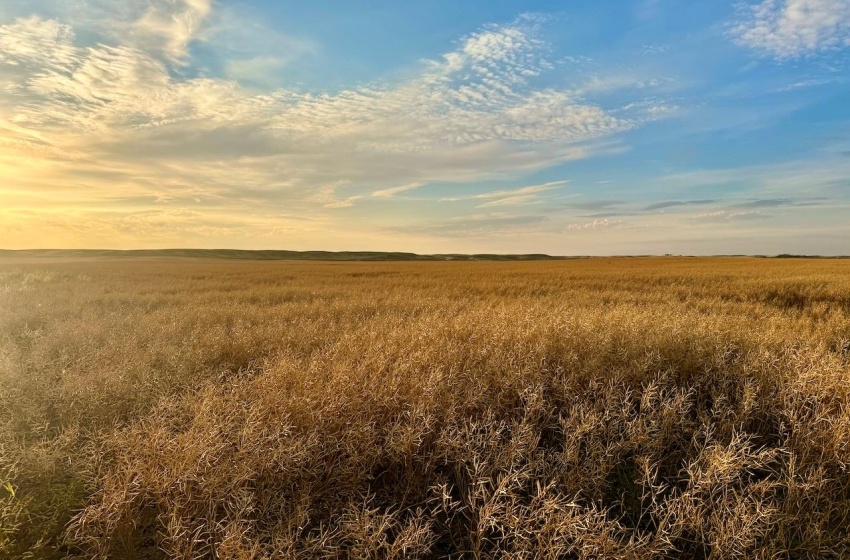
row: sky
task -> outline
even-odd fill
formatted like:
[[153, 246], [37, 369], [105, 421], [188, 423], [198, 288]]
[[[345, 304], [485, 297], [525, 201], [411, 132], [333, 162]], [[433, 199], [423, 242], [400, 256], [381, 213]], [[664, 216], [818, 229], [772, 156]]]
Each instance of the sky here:
[[850, 254], [850, 0], [683, 1], [679, 0], [540, 1], [472, 0], [395, 1], [149, 0], [3, 0], [0, 4], [0, 248], [205, 248], [409, 251], [421, 253], [547, 253], [559, 255], [663, 254]]

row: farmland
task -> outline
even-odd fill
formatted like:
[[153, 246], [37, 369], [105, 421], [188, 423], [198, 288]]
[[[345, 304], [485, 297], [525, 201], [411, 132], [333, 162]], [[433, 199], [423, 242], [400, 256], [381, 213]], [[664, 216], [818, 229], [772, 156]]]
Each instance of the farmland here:
[[611, 258], [517, 262], [343, 262], [198, 259], [101, 259], [0, 261], [0, 556], [12, 558], [445, 558], [772, 558], [847, 557], [850, 548], [850, 260], [723, 258]]

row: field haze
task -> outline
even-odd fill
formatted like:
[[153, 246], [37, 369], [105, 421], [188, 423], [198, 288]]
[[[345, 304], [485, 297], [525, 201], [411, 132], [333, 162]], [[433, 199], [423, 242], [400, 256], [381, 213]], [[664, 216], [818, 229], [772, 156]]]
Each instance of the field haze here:
[[109, 258], [0, 261], [0, 557], [45, 559], [76, 558], [538, 558], [617, 559], [840, 558], [850, 555], [850, 260], [722, 258], [625, 258], [506, 262], [336, 262]]

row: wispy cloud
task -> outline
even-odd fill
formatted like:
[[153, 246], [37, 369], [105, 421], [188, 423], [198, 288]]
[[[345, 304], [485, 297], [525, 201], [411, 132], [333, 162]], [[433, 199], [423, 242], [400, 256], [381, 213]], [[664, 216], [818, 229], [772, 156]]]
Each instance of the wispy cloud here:
[[623, 226], [625, 223], [622, 219], [611, 217], [604, 217], [602, 218], [598, 218], [591, 221], [580, 223], [571, 223], [566, 225], [566, 230], [575, 232], [614, 228]]
[[423, 186], [425, 184], [418, 181], [406, 184], [397, 186], [379, 190], [371, 193], [371, 196], [377, 198], [391, 198], [401, 193], [417, 189]]
[[243, 5], [237, 7], [219, 4], [209, 17], [205, 26], [198, 32], [197, 40], [221, 60], [225, 78], [236, 81], [241, 85], [272, 88], [284, 83], [285, 75], [284, 70], [299, 62], [310, 63], [321, 51], [321, 45], [309, 38], [283, 33], [273, 28]]
[[642, 210], [649, 211], [662, 210], [675, 207], [711, 204], [717, 202], [715, 199], [704, 199], [702, 200], [678, 201], [663, 201], [648, 205]]
[[569, 207], [584, 210], [602, 210], [622, 205], [624, 202], [620, 200], [589, 200], [591, 201], [579, 202], [572, 202], [567, 205]]
[[696, 215], [692, 220], [699, 222], [725, 222], [743, 220], [765, 219], [771, 216], [766, 214], [759, 210], [736, 211], [727, 209], [725, 210], [717, 210]]
[[566, 180], [563, 180], [534, 185], [530, 185], [517, 188], [500, 190], [458, 197], [442, 198], [441, 201], [446, 202], [469, 200], [486, 201], [476, 206], [480, 208], [499, 206], [511, 206], [531, 203], [539, 201], [541, 193], [553, 190], [564, 186], [570, 182]]
[[764, 0], [754, 5], [743, 5], [743, 17], [731, 27], [731, 33], [740, 44], [753, 48], [780, 59], [796, 58], [821, 51], [838, 49], [850, 46], [850, 3], [846, 0]]
[[626, 74], [614, 74], [612, 75], [601, 75], [593, 76], [583, 83], [579, 87], [576, 91], [583, 94], [592, 93], [600, 93], [633, 89], [637, 89], [658, 88], [663, 82], [656, 78], [646, 79]]
[[768, 199], [759, 199], [737, 203], [733, 206], [736, 208], [752, 209], [759, 208], [773, 208], [782, 206], [799, 205], [808, 203], [788, 198], [772, 198]]
[[78, 55], [77, 50], [73, 47], [74, 33], [70, 26], [51, 20], [46, 21], [37, 16], [18, 19], [14, 24], [0, 26], [0, 63], [9, 66], [20, 66], [22, 62], [29, 61], [35, 66], [43, 68], [60, 68], [73, 63]]
[[820, 78], [812, 78], [796, 81], [790, 84], [777, 89], [778, 92], [787, 92], [800, 90], [802, 89], [847, 82], [847, 78], [831, 76], [830, 77]]
[[338, 189], [345, 187], [345, 182], [336, 184], [326, 185], [318, 188], [309, 196], [309, 201], [319, 204], [326, 208], [345, 208], [353, 206], [355, 202], [364, 197], [361, 195], [354, 195], [342, 198], [337, 195]]
[[527, 204], [537, 202], [540, 200], [538, 196], [534, 194], [528, 194], [526, 195], [521, 195], [493, 200], [481, 204], [475, 207], [477, 208], [481, 208], [505, 206], [514, 206]]
[[[388, 85], [368, 85], [335, 93], [315, 94], [282, 89], [260, 94], [225, 79], [179, 77], [168, 66], [182, 61], [204, 18], [209, 18], [209, 2], [199, 0], [153, 3], [132, 26], [139, 31], [128, 44], [79, 46], [69, 25], [33, 17], [0, 26], [0, 50], [3, 88], [0, 92], [0, 142], [4, 142], [3, 158], [18, 168], [30, 161], [43, 185], [75, 183], [96, 200], [96, 190], [87, 190], [81, 185], [99, 183], [108, 172], [111, 189], [125, 189], [128, 195], [148, 195], [155, 184], [158, 193], [179, 199], [185, 190], [201, 188], [222, 201], [251, 198], [339, 208], [367, 198], [386, 198], [428, 182], [467, 182], [522, 174], [613, 149], [598, 140], [647, 123], [645, 113], [618, 114], [578, 99], [567, 89], [536, 89], [531, 79], [553, 69], [543, 56], [545, 49], [535, 22], [523, 18], [510, 25], [489, 25], [463, 39], [458, 48], [426, 63], [408, 80]], [[492, 206], [528, 203], [536, 192], [529, 190], [486, 199]], [[318, 202], [325, 184], [351, 184], [350, 196], [334, 201]]]
[[546, 217], [533, 215], [519, 215], [502, 212], [472, 214], [459, 217], [419, 224], [407, 224], [403, 227], [389, 228], [388, 232], [396, 234], [413, 235], [421, 234], [452, 238], [463, 237], [484, 237], [501, 236], [508, 237], [526, 234], [536, 234], [545, 229]]
[[136, 46], [148, 52], [160, 52], [170, 61], [179, 63], [185, 60], [189, 44], [195, 37], [204, 21], [210, 14], [212, 7], [212, 0], [151, 0], [144, 14], [132, 25], [132, 37]]
[[679, 192], [697, 193], [709, 189], [721, 188], [725, 191], [734, 190], [738, 197], [750, 196], [754, 199], [775, 200], [791, 199], [804, 195], [810, 198], [824, 196], [828, 194], [841, 194], [841, 200], [846, 200], [850, 181], [850, 162], [835, 155], [817, 158], [800, 158], [779, 163], [708, 169], [698, 169], [691, 171], [660, 176], [653, 179], [653, 185], [665, 190], [674, 189]]

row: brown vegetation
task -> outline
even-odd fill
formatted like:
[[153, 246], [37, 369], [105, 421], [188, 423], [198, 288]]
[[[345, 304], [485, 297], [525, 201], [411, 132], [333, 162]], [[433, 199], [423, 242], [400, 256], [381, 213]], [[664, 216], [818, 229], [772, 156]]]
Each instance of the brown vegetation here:
[[104, 262], [0, 265], [0, 556], [146, 558], [760, 558], [848, 557], [850, 545], [850, 261], [664, 258], [505, 263]]

